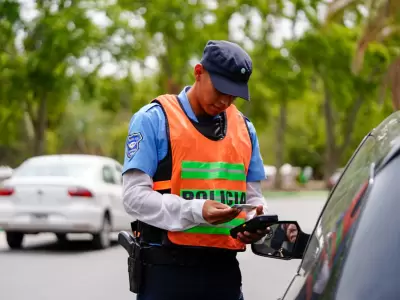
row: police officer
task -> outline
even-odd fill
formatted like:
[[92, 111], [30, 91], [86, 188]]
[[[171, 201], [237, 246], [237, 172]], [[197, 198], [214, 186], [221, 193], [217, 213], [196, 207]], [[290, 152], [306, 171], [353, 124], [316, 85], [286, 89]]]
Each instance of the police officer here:
[[[142, 258], [144, 262], [141, 284], [137, 299], [142, 300], [216, 299], [233, 300], [243, 299], [241, 288], [241, 274], [236, 253], [246, 250], [246, 244], [257, 242], [264, 236], [265, 232], [239, 234], [236, 240], [229, 235], [230, 229], [253, 217], [267, 212], [267, 207], [261, 191], [261, 180], [266, 178], [255, 129], [251, 122], [241, 114], [233, 103], [237, 97], [250, 100], [248, 84], [252, 71], [252, 62], [248, 54], [239, 46], [232, 42], [211, 40], [206, 44], [201, 61], [194, 68], [194, 84], [184, 88], [179, 95], [161, 95], [135, 113], [130, 122], [125, 149], [125, 159], [123, 171], [123, 201], [126, 211], [137, 220], [137, 231], [144, 246]], [[232, 204], [257, 204], [257, 209], [250, 213], [231, 208]]]

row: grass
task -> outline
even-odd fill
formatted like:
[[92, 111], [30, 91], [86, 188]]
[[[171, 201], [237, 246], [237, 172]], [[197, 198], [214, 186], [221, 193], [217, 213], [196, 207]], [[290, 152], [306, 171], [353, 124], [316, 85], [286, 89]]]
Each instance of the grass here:
[[267, 191], [263, 193], [266, 198], [266, 199], [271, 198], [284, 198], [288, 197], [292, 198], [293, 197], [321, 197], [326, 198], [328, 194], [328, 191], [324, 190], [315, 190], [313, 191]]

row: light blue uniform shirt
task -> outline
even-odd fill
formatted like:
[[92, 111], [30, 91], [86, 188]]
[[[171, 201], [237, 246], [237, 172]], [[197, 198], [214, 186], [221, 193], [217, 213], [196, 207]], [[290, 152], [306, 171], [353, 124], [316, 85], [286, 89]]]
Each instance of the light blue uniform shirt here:
[[[141, 108], [131, 119], [129, 126], [129, 133], [125, 147], [125, 153], [123, 173], [131, 169], [138, 169], [146, 173], [152, 178], [157, 170], [158, 163], [167, 155], [168, 149], [168, 139], [166, 129], [166, 119], [161, 107], [158, 103], [151, 103]], [[252, 154], [247, 177], [247, 182], [251, 182], [260, 181], [265, 179], [265, 174], [263, 162], [260, 154], [259, 145], [255, 129], [252, 123], [246, 119], [250, 134], [252, 145]], [[187, 85], [178, 96], [178, 97], [186, 113], [191, 120], [198, 122], [189, 102], [186, 92], [191, 88]]]

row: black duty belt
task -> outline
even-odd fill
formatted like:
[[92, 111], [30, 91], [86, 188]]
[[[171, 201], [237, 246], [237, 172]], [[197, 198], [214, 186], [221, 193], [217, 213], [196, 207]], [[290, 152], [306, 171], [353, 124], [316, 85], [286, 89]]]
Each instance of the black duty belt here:
[[230, 265], [237, 262], [236, 258], [237, 252], [228, 250], [210, 249], [186, 248], [182, 247], [174, 249], [173, 247], [152, 247], [148, 248], [142, 248], [142, 262], [149, 265], [170, 265], [193, 266], [213, 266]]

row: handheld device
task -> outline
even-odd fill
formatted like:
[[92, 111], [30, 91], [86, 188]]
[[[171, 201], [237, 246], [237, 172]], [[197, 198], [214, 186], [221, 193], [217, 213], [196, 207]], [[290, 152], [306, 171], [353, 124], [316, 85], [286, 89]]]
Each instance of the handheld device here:
[[241, 211], [249, 212], [257, 208], [257, 206], [248, 204], [236, 204], [232, 206], [232, 208], [236, 208]]
[[251, 233], [256, 233], [258, 229], [259, 230], [265, 230], [268, 226], [268, 224], [272, 224], [276, 222], [278, 222], [278, 216], [275, 214], [270, 214], [266, 215], [263, 215], [257, 216], [246, 222], [238, 226], [233, 228], [230, 230], [230, 234], [233, 238], [237, 238], [237, 234], [240, 232], [242, 233], [246, 231], [250, 232]]

